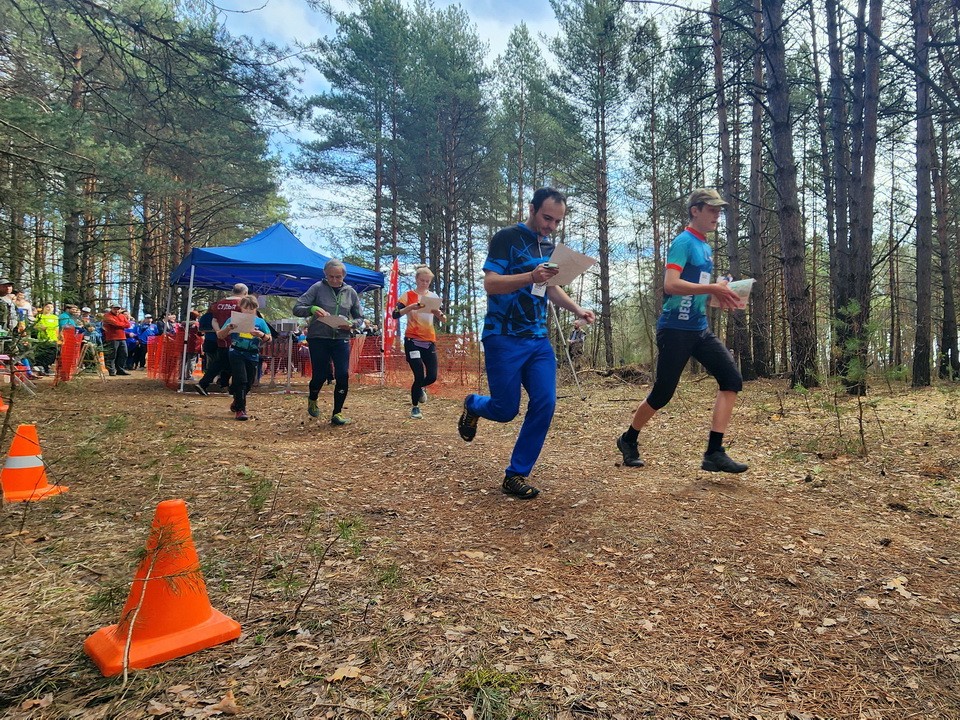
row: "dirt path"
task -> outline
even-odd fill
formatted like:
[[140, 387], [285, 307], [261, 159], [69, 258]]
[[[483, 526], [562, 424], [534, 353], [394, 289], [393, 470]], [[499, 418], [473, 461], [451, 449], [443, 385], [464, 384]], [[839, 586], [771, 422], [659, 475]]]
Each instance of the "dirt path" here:
[[[863, 403], [825, 390], [799, 396], [778, 383], [749, 383], [729, 437], [730, 454], [752, 465], [743, 476], [715, 476], [698, 470], [714, 388], [689, 381], [640, 441], [648, 468], [619, 468], [613, 441], [646, 389], [609, 380], [593, 380], [587, 403], [565, 388], [544, 454], [531, 481], [543, 490], [537, 501], [521, 502], [502, 495], [499, 484], [518, 426], [481, 422], [477, 440], [465, 445], [455, 433], [458, 400], [431, 398], [420, 421], [410, 419], [401, 389], [353, 388], [346, 409], [356, 422], [342, 429], [306, 417], [304, 396], [257, 393], [250, 400], [251, 423], [236, 423], [226, 409], [228, 397], [179, 395], [137, 377], [76, 380], [15, 405], [16, 422], [36, 422], [50, 474], [71, 491], [42, 503], [7, 505], [0, 517], [0, 703], [8, 717], [55, 718], [213, 717], [236, 705], [243, 718], [859, 718], [960, 718], [960, 540], [960, 425], [956, 388], [915, 392], [882, 388]], [[130, 684], [102, 678], [80, 650], [85, 636], [118, 619], [157, 501], [185, 498], [212, 604], [244, 625], [241, 640], [131, 675]], [[318, 579], [295, 620], [295, 611], [315, 575]]]

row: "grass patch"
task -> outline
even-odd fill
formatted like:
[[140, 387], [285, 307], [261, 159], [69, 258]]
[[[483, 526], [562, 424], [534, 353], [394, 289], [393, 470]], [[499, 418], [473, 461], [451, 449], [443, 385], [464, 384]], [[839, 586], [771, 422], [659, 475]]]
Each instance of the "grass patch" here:
[[510, 700], [528, 681], [526, 677], [519, 673], [505, 673], [492, 668], [481, 666], [469, 672], [460, 682], [460, 689], [471, 698], [476, 720], [509, 720], [517, 716], [515, 710], [511, 705]]

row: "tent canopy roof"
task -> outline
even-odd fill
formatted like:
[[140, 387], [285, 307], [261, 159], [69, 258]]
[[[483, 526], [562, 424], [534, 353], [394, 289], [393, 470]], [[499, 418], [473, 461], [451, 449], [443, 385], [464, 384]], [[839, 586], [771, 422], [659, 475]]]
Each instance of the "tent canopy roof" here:
[[[308, 248], [282, 222], [278, 222], [250, 238], [234, 246], [193, 249], [171, 274], [170, 285], [189, 286], [191, 266], [195, 268], [194, 287], [229, 291], [237, 283], [246, 283], [251, 294], [298, 296], [324, 277], [323, 267], [330, 258]], [[359, 292], [384, 287], [384, 275], [379, 272], [344, 263], [347, 271], [345, 282]]]

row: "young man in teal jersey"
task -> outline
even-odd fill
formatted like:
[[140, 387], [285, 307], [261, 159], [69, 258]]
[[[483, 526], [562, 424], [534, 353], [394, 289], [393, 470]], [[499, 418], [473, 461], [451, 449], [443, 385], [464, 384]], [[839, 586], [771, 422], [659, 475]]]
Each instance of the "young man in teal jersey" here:
[[668, 404], [678, 386], [681, 375], [690, 357], [696, 358], [718, 382], [719, 387], [714, 407], [710, 435], [700, 468], [708, 472], [743, 473], [749, 466], [729, 458], [722, 444], [742, 382], [742, 377], [730, 352], [708, 328], [706, 313], [707, 298], [711, 295], [722, 309], [735, 309], [740, 297], [727, 286], [727, 281], [710, 282], [713, 269], [712, 249], [707, 240], [708, 234], [716, 231], [722, 210], [727, 204], [716, 190], [702, 188], [693, 191], [687, 202], [689, 224], [674, 240], [668, 251], [664, 282], [664, 305], [657, 327], [658, 354], [656, 380], [650, 393], [636, 411], [631, 424], [616, 442], [625, 466], [642, 467], [644, 463], [639, 454], [638, 434], [657, 411]]

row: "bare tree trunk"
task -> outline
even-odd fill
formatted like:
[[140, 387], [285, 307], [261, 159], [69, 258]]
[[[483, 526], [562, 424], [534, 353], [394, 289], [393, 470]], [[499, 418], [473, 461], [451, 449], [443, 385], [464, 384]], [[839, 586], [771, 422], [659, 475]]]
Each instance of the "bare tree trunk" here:
[[[723, 188], [723, 194], [729, 204], [726, 211], [725, 229], [726, 251], [730, 274], [738, 279], [742, 276], [740, 264], [738, 239], [740, 222], [740, 198], [738, 156], [731, 147], [730, 126], [723, 71], [721, 44], [721, 26], [718, 0], [711, 0], [711, 24], [713, 44], [714, 72], [714, 83], [717, 94]], [[756, 376], [753, 366], [747, 327], [745, 310], [736, 310], [729, 313], [733, 336], [733, 352], [740, 365], [744, 380], [754, 380]]]
[[[605, 367], [610, 370], [614, 365], [614, 358], [612, 320], [612, 306], [610, 290], [609, 207], [609, 182], [607, 153], [609, 140], [606, 125], [606, 107], [601, 99], [600, 105], [595, 110], [595, 142], [596, 154], [595, 177], [596, 205], [598, 228], [598, 248], [600, 276], [601, 319], [605, 351]], [[606, 68], [602, 66], [596, 69], [597, 77], [606, 78]], [[598, 97], [603, 98], [605, 93], [600, 91]]]
[[[830, 70], [829, 89], [830, 100], [829, 113], [830, 136], [832, 141], [833, 172], [832, 177], [835, 189], [834, 208], [836, 228], [829, 260], [831, 284], [831, 318], [838, 318], [838, 308], [847, 301], [841, 296], [845, 292], [848, 269], [850, 234], [848, 219], [850, 190], [850, 140], [848, 124], [848, 109], [847, 74], [841, 51], [839, 12], [836, 0], [826, 0], [829, 66]], [[846, 325], [835, 322], [835, 338], [830, 354], [830, 374], [835, 375], [841, 372], [838, 365], [841, 348], [846, 338]]]
[[940, 136], [941, 156], [938, 161], [935, 154], [933, 160], [933, 184], [936, 209], [936, 220], [943, 299], [943, 308], [941, 326], [938, 365], [938, 378], [952, 380], [960, 379], [960, 350], [958, 350], [958, 335], [955, 298], [954, 300], [948, 220], [948, 194], [947, 187], [948, 161], [948, 143], [946, 130], [941, 128]]
[[852, 146], [851, 155], [850, 232], [848, 274], [840, 279], [844, 302], [838, 309], [837, 320], [847, 331], [840, 349], [840, 375], [850, 394], [866, 395], [867, 381], [872, 275], [876, 153], [879, 98], [879, 77], [880, 49], [878, 41], [881, 21], [882, 0], [870, 0], [868, 21], [864, 19], [867, 0], [860, 0], [854, 75], [854, 96], [851, 123]]
[[932, 122], [929, 92], [928, 68], [929, 8], [928, 0], [912, 0], [911, 4], [915, 33], [915, 49], [917, 70], [916, 79], [917, 140], [916, 183], [917, 226], [916, 235], [916, 330], [913, 361], [913, 387], [923, 387], [931, 385], [931, 337], [932, 333], [931, 310], [932, 230], [931, 183], [931, 161], [933, 153]]
[[[82, 254], [80, 235], [80, 229], [82, 210], [80, 179], [75, 172], [69, 171], [64, 178], [64, 211], [65, 223], [63, 241], [63, 259], [62, 298], [63, 302], [82, 302], [81, 296], [82, 292], [80, 273], [80, 261]], [[81, 71], [83, 55], [81, 46], [75, 46], [72, 58], [72, 69], [73, 81], [68, 102], [71, 108], [78, 111], [82, 108], [84, 82]]]
[[[753, 83], [756, 94], [752, 103], [749, 185], [750, 208], [749, 217], [749, 249], [751, 273], [755, 280], [752, 292], [751, 321], [751, 331], [754, 373], [756, 377], [766, 378], [771, 376], [772, 351], [770, 329], [769, 297], [764, 270], [761, 209], [764, 205], [761, 189], [763, 134], [762, 125], [764, 109], [760, 93], [764, 85], [762, 54], [758, 52], [753, 56]], [[753, 13], [755, 38], [759, 44], [763, 35], [762, 18], [760, 6], [761, 0], [754, 0]]]
[[784, 271], [784, 287], [788, 308], [791, 354], [791, 384], [808, 388], [820, 385], [817, 370], [817, 344], [813, 329], [813, 320], [805, 264], [805, 246], [801, 228], [796, 176], [797, 172], [793, 149], [790, 100], [790, 89], [787, 84], [786, 57], [783, 35], [783, 0], [769, 0], [763, 4], [764, 34], [762, 45], [767, 64], [767, 95], [772, 127], [771, 132], [775, 179]]

